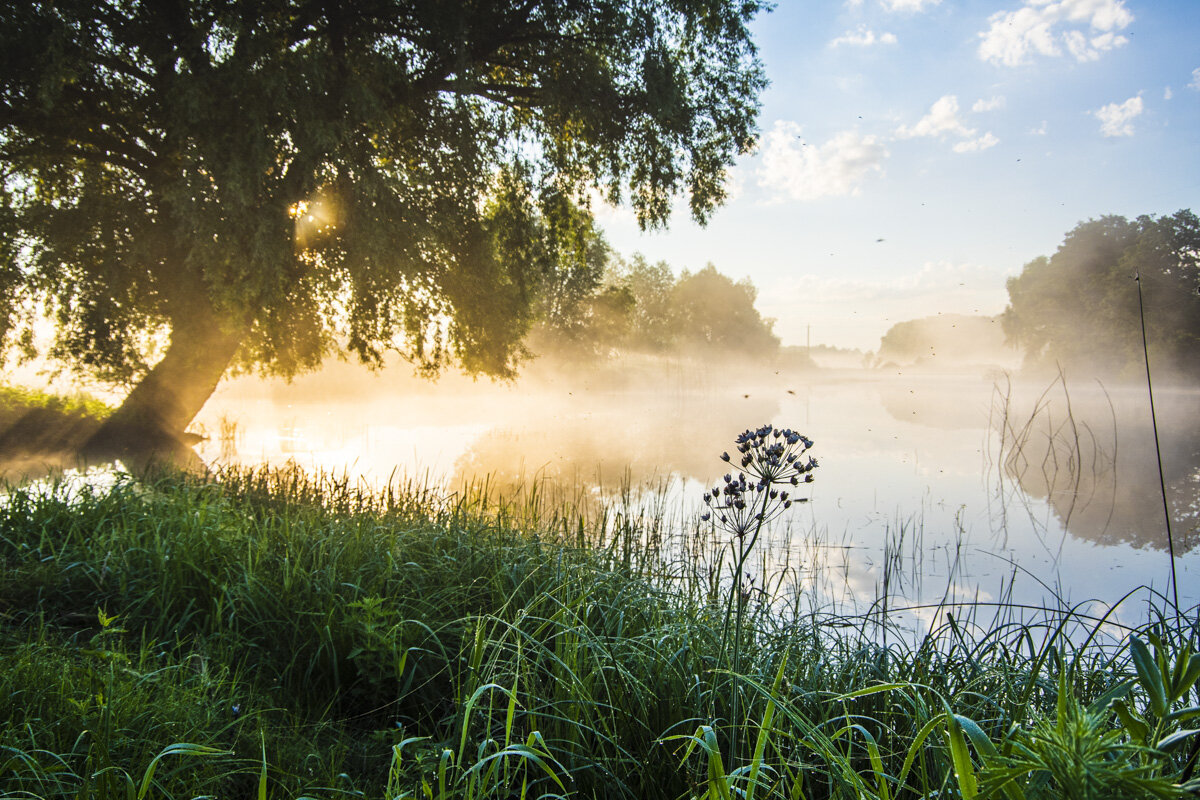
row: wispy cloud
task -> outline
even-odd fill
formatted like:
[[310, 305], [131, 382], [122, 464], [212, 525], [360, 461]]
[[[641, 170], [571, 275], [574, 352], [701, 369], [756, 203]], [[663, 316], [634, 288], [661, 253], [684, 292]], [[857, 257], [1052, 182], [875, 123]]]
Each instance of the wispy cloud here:
[[978, 99], [972, 106], [972, 111], [977, 113], [995, 110], [1005, 107], [1005, 96], [994, 96], [988, 99]]
[[1034, 128], [1030, 129], [1029, 133], [1032, 135], [1046, 135], [1048, 128], [1048, 124], [1046, 120], [1043, 120], [1040, 125]]
[[801, 137], [801, 128], [796, 122], [778, 121], [764, 137], [762, 160], [758, 173], [758, 184], [785, 198], [804, 201], [830, 196], [841, 196], [857, 194], [861, 185], [869, 178], [883, 173], [883, 164], [889, 154], [885, 146], [875, 135], [863, 135], [854, 130], [842, 131], [820, 145], [806, 144]]
[[1164, 88], [1163, 97], [1164, 100], [1170, 100], [1174, 97], [1172, 87], [1168, 86]]
[[878, 35], [873, 31], [862, 25], [855, 31], [848, 31], [830, 42], [830, 47], [838, 47], [844, 45], [860, 47], [867, 47], [878, 44], [893, 44], [897, 43], [897, 37], [888, 31]]
[[1005, 66], [1015, 66], [1028, 63], [1032, 54], [1054, 57], [1063, 56], [1064, 49], [1079, 62], [1097, 60], [1103, 53], [1126, 44], [1129, 39], [1117, 33], [1132, 23], [1134, 17], [1121, 0], [1025, 0], [1025, 5], [1018, 10], [997, 12], [989, 17], [990, 28], [979, 35], [982, 40], [978, 52], [981, 59]]
[[953, 147], [954, 152], [959, 153], [963, 153], [976, 152], [988, 149], [999, 143], [999, 139], [990, 132], [986, 132], [984, 135], [957, 143]]
[[1143, 99], [1139, 95], [1130, 98], [1122, 103], [1110, 103], [1092, 112], [1101, 122], [1101, 134], [1108, 137], [1132, 136], [1134, 132], [1132, 121], [1144, 111]]
[[924, 11], [929, 7], [940, 4], [940, 0], [881, 0], [882, 5], [889, 11], [918, 12]]
[[1200, 68], [1197, 68], [1192, 71], [1192, 81], [1188, 85], [1189, 88], [1200, 91]]

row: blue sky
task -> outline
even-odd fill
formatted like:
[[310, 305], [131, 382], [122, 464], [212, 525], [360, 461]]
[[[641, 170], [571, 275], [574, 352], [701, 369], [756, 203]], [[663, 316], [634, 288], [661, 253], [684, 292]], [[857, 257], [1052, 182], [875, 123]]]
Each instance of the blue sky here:
[[893, 322], [938, 313], [998, 313], [1006, 303], [1004, 280], [1037, 255], [1050, 255], [1075, 223], [1105, 214], [1162, 214], [1200, 206], [1200, 0], [853, 0], [814, 3], [784, 0], [754, 23], [755, 34], [771, 85], [763, 96], [759, 150], [739, 160], [730, 174], [733, 198], [704, 229], [689, 222], [681, 204], [667, 232], [640, 233], [627, 209], [596, 209], [612, 246], [695, 271], [710, 262], [734, 278], [749, 277], [759, 289], [759, 305], [787, 344], [803, 344], [810, 325], [813, 342], [872, 349]]

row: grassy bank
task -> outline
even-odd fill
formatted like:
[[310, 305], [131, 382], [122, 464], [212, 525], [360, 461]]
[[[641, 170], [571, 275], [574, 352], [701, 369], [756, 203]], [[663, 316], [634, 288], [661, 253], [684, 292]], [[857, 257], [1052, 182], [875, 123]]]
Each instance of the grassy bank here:
[[114, 409], [87, 394], [61, 395], [24, 387], [0, 383], [0, 477], [32, 472], [51, 464], [71, 463], [71, 456]]
[[[652, 528], [621, 519], [590, 522], [554, 514], [530, 499], [506, 503], [473, 491], [448, 498], [415, 486], [372, 495], [342, 481], [260, 470], [227, 472], [214, 479], [176, 476], [97, 489], [13, 489], [0, 508], [0, 796], [47, 797], [730, 797], [1118, 797], [1181, 797], [1192, 778], [1200, 669], [1194, 618], [1161, 617], [1113, 647], [1061, 635], [1081, 620], [1050, 610], [1039, 625], [968, 626], [949, 615], [928, 637], [912, 645], [883, 646], [857, 618], [783, 618], [750, 595], [741, 626], [732, 626], [719, 577], [671, 560]], [[732, 680], [730, 652], [738, 652], [740, 679]]]

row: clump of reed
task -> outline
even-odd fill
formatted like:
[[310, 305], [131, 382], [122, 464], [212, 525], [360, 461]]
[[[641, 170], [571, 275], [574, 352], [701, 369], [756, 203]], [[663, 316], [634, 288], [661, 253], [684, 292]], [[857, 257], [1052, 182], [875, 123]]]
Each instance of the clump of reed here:
[[286, 470], [230, 468], [212, 476], [170, 475], [153, 480], [125, 478], [97, 487], [8, 488], [0, 510], [0, 795], [48, 797], [621, 797], [636, 798], [1173, 797], [1194, 791], [1200, 668], [1196, 617], [1162, 613], [1124, 639], [1103, 640], [1107, 619], [1092, 621], [1072, 609], [1048, 608], [1039, 624], [964, 619], [946, 608], [926, 636], [883, 643], [860, 618], [829, 613], [783, 614], [765, 594], [683, 564], [662, 525], [630, 513], [610, 515], [555, 505], [537, 490], [504, 497], [480, 484], [451, 494], [417, 483], [374, 490], [344, 478]]

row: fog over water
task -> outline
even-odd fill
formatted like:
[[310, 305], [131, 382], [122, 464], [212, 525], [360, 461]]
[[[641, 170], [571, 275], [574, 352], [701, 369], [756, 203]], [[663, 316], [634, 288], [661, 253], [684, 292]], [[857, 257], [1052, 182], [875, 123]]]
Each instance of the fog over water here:
[[[808, 435], [819, 463], [809, 502], [776, 523], [767, 562], [788, 565], [815, 602], [866, 609], [886, 592], [893, 606], [959, 600], [1112, 604], [1140, 585], [1169, 595], [1169, 559], [1146, 387], [1065, 381], [1053, 376], [1018, 381], [999, 368], [762, 369], [712, 361], [643, 356], [588, 367], [562, 368], [536, 362], [516, 384], [498, 385], [449, 375], [434, 385], [406, 377], [402, 368], [374, 375], [340, 363], [290, 384], [238, 379], [223, 384], [197, 421], [209, 438], [198, 449], [209, 463], [295, 463], [307, 469], [343, 471], [377, 485], [402, 475], [448, 488], [485, 477], [495, 487], [557, 485], [592, 499], [619, 504], [621, 492], [653, 508], [684, 535], [694, 535], [703, 492], [729, 468], [717, 458], [743, 429], [769, 423]], [[1156, 397], [1163, 463], [1172, 511], [1180, 600], [1186, 606], [1199, 602], [1200, 435], [1193, 424], [1200, 411], [1200, 390], [1163, 387]], [[1144, 614], [1144, 591], [1126, 609], [1130, 620]]]

